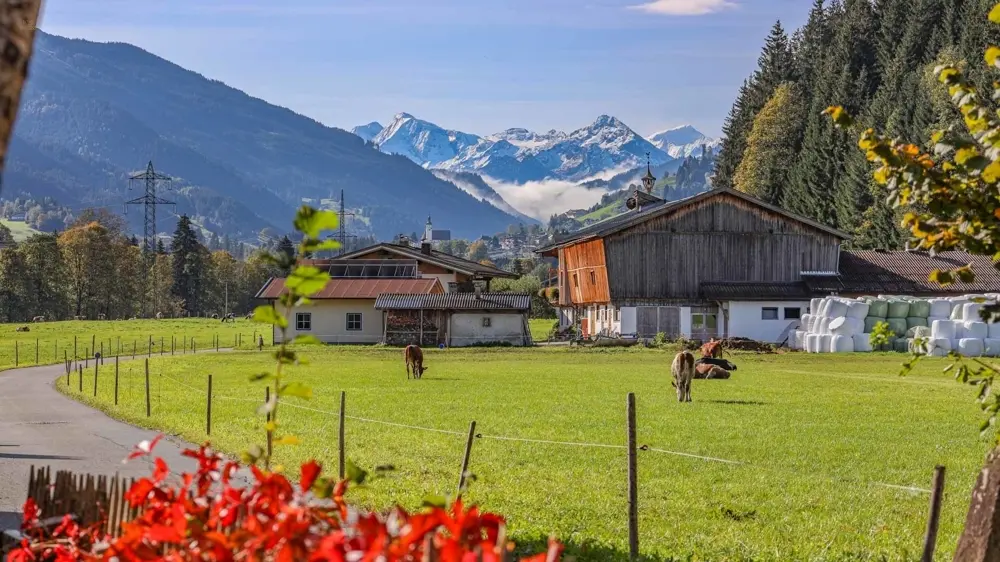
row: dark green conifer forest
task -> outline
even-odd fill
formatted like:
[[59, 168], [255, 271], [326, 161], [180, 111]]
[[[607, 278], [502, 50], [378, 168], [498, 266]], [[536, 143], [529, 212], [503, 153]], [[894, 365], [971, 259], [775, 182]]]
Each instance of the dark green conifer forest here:
[[873, 183], [870, 166], [856, 145], [857, 138], [836, 129], [822, 111], [832, 105], [843, 106], [863, 125], [909, 140], [928, 139], [932, 130], [960, 123], [961, 116], [954, 110], [933, 74], [934, 67], [947, 62], [968, 62], [969, 76], [979, 84], [990, 85], [981, 60], [988, 43], [1000, 43], [1000, 32], [986, 18], [995, 0], [814, 0], [805, 26], [790, 34], [777, 22], [766, 39], [755, 71], [743, 84], [724, 125], [724, 139], [716, 163], [714, 185], [738, 189], [853, 234], [852, 247], [860, 249], [900, 249], [905, 242], [898, 214], [885, 203], [885, 193]]

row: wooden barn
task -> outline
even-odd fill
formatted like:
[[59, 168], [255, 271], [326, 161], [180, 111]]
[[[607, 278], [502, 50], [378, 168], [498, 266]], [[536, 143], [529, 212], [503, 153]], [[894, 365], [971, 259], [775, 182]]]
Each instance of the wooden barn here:
[[475, 345], [506, 344], [517, 346], [532, 346], [528, 317], [531, 306], [531, 295], [511, 293], [477, 293], [426, 294], [381, 294], [375, 302], [375, 309], [383, 312], [385, 316], [383, 341], [391, 345], [416, 344], [427, 347], [445, 346], [450, 347], [463, 347]]
[[842, 245], [849, 235], [807, 218], [796, 215], [735, 190], [719, 188], [677, 202], [667, 202], [636, 190], [629, 204], [630, 211], [570, 234], [537, 251], [540, 255], [558, 258], [560, 323], [564, 326], [576, 325], [585, 336], [618, 334], [651, 337], [660, 332], [702, 340], [722, 336], [741, 336], [774, 342], [807, 311], [812, 291], [803, 284], [803, 277], [812, 274], [837, 274]]

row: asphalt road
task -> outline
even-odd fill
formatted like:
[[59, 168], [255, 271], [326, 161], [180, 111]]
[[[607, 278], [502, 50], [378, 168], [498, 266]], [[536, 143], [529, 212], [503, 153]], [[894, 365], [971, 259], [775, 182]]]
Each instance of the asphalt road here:
[[[26, 498], [30, 467], [49, 465], [53, 470], [69, 470], [86, 473], [137, 477], [151, 474], [151, 459], [140, 458], [123, 465], [124, 460], [139, 442], [154, 438], [157, 432], [137, 428], [112, 419], [103, 413], [71, 400], [55, 390], [54, 381], [65, 373], [63, 365], [8, 370], [0, 374], [0, 530], [19, 526], [21, 507]], [[194, 460], [180, 456], [180, 451], [191, 445], [165, 437], [156, 445], [155, 454], [163, 458], [174, 472], [191, 471], [195, 468]]]

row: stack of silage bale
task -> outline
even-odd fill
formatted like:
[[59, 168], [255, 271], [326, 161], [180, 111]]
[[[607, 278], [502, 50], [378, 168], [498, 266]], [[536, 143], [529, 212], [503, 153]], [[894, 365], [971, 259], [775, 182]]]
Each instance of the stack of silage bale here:
[[983, 299], [995, 302], [998, 295], [969, 295], [947, 299], [923, 299], [906, 296], [881, 295], [854, 299], [839, 297], [812, 299], [809, 313], [802, 315], [799, 329], [793, 332], [789, 341], [790, 347], [813, 353], [848, 352], [873, 352], [869, 336], [879, 322], [885, 322], [893, 334], [890, 343], [883, 349], [904, 352], [918, 351], [936, 356], [943, 356], [954, 350], [966, 356], [1000, 356], [1000, 323], [987, 325], [979, 317]]

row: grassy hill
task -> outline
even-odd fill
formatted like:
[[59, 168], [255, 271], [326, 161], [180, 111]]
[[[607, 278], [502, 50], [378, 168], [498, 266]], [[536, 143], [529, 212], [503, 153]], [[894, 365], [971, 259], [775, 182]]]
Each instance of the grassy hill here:
[[0, 223], [10, 229], [15, 240], [15, 241], [20, 242], [25, 240], [31, 236], [40, 233], [25, 223], [21, 221], [13, 221], [2, 219], [0, 219]]

